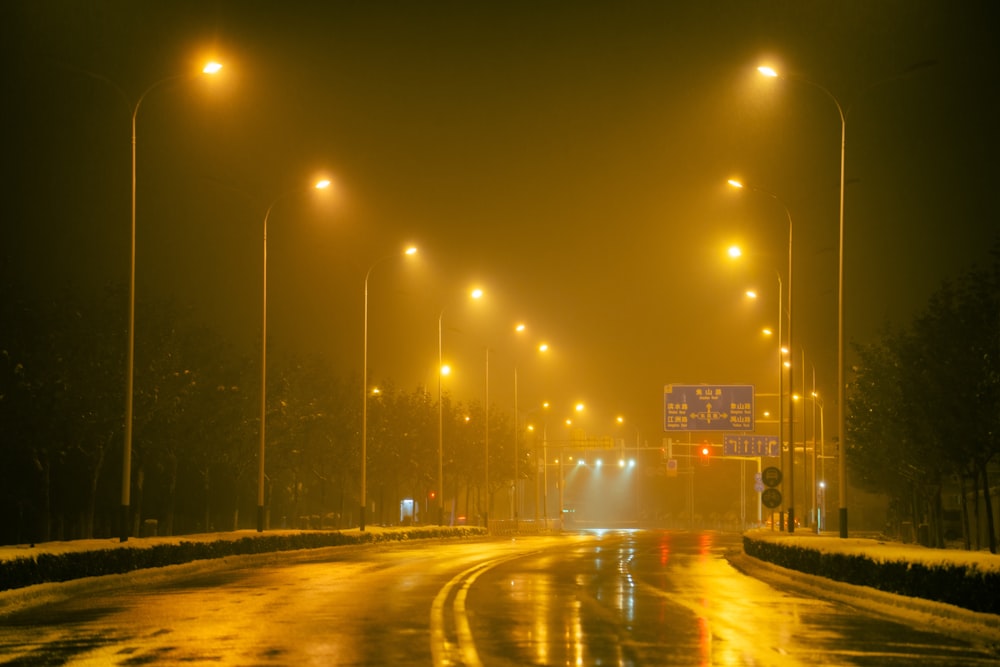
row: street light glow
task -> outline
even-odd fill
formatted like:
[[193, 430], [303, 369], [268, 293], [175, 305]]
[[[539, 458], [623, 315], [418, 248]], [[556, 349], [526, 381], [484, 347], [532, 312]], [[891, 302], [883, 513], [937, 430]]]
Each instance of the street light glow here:
[[734, 179], [730, 179], [726, 182], [730, 185], [737, 188], [744, 188], [743, 184], [739, 181]]
[[730, 257], [735, 258], [741, 257], [742, 253], [741, 249], [737, 246], [734, 245], [729, 247], [727, 251]]
[[547, 343], [541, 343], [538, 348], [539, 352], [544, 352], [548, 351], [549, 347]]
[[774, 78], [778, 77], [778, 73], [772, 68], [767, 66], [760, 66], [756, 68], [758, 72], [765, 77]]
[[317, 189], [328, 189], [331, 185], [331, 180], [327, 179], [322, 179], [317, 181], [314, 187]]
[[478, 299], [482, 297], [484, 293], [482, 289], [478, 288], [476, 288], [472, 290], [470, 294], [473, 299]]
[[[367, 448], [368, 436], [367, 432], [368, 412], [368, 394], [363, 391], [362, 412], [361, 445], [361, 503], [359, 509], [359, 530], [365, 531], [365, 518], [367, 502]], [[383, 262], [401, 255], [395, 253], [385, 256], [373, 262], [365, 274], [364, 285], [363, 352], [362, 381], [366, 387], [368, 379], [368, 281], [376, 266]], [[316, 184], [316, 188], [324, 188], [330, 185], [329, 179], [325, 179]], [[403, 251], [403, 256], [408, 256], [416, 253], [416, 248], [412, 246]]]
[[214, 74], [218, 72], [222, 69], [223, 65], [219, 63], [214, 61], [210, 61], [203, 67], [202, 72], [206, 74]]

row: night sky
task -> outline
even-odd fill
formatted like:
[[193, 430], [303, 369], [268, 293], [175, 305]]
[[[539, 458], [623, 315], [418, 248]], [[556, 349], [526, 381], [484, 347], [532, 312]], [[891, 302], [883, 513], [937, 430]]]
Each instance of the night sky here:
[[[364, 275], [377, 260], [369, 282], [369, 371], [376, 382], [436, 388], [438, 316], [444, 308], [444, 357], [456, 368], [445, 389], [460, 401], [483, 400], [488, 346], [491, 402], [511, 413], [515, 363], [522, 416], [543, 400], [553, 401], [554, 415], [583, 400], [589, 434], [611, 433], [614, 415], [626, 418], [625, 436], [658, 444], [663, 434], [663, 386], [672, 383], [755, 384], [760, 392], [776, 392], [776, 345], [758, 332], [778, 318], [777, 275], [788, 272], [787, 207], [794, 221], [794, 343], [831, 410], [835, 394], [840, 121], [835, 105], [820, 89], [793, 79], [764, 79], [754, 69], [761, 63], [826, 87], [847, 111], [846, 325], [849, 342], [872, 342], [886, 326], [906, 326], [944, 280], [987, 260], [998, 234], [998, 25], [990, 3], [901, 1], [776, 2], [161, 2], [8, 0], [0, 5], [4, 145], [2, 281], [38, 300], [69, 290], [86, 295], [129, 280], [130, 108], [148, 88], [138, 116], [137, 299], [174, 299], [251, 356], [260, 338], [263, 217], [274, 202], [268, 225], [268, 338], [281, 354], [322, 354], [346, 375], [361, 372]], [[225, 64], [213, 79], [194, 74], [208, 57]], [[411, 243], [420, 247], [418, 258], [379, 261]], [[777, 195], [778, 199], [725, 185], [733, 177]], [[334, 179], [331, 193], [308, 189], [320, 174]], [[741, 262], [729, 261], [724, 249], [735, 241], [745, 249]], [[465, 294], [475, 284], [487, 293], [473, 304]], [[762, 292], [757, 304], [742, 296], [750, 285]], [[530, 326], [523, 340], [512, 333], [517, 320]], [[543, 339], [553, 347], [544, 358], [532, 350]]]

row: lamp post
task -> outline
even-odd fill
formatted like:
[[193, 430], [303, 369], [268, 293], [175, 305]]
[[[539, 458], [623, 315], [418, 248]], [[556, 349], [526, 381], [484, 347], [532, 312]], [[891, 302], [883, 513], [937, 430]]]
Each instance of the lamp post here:
[[[515, 532], [518, 528], [519, 514], [519, 434], [518, 389], [518, 364], [515, 358], [514, 373], [514, 468], [513, 515]], [[526, 324], [520, 323], [515, 325], [514, 329], [517, 334], [523, 334], [527, 329]], [[549, 349], [547, 343], [540, 343], [537, 348], [539, 352], [545, 352]]]
[[368, 281], [374, 268], [381, 263], [390, 259], [405, 256], [411, 256], [417, 254], [417, 248], [410, 246], [402, 254], [396, 253], [385, 256], [376, 261], [371, 265], [366, 273], [364, 281], [364, 313], [363, 354], [362, 386], [363, 400], [362, 404], [361, 463], [361, 484], [360, 495], [359, 528], [362, 533], [365, 529], [366, 523], [367, 489], [367, 417], [368, 395], [367, 380], [368, 316]]
[[490, 349], [487, 345], [485, 352], [485, 394], [484, 417], [484, 481], [485, 503], [483, 517], [484, 526], [489, 533], [489, 512], [490, 508], [489, 471], [489, 357]]
[[547, 437], [547, 433], [548, 417], [547, 412], [550, 405], [547, 401], [542, 405], [546, 412], [543, 423], [543, 463], [542, 467], [543, 479], [543, 486], [542, 490], [543, 502], [543, 517], [546, 533], [549, 529], [548, 506], [548, 477], [547, 473], [548, 467], [547, 448], [548, 444]]
[[[779, 447], [783, 440], [783, 430], [784, 372], [785, 366], [784, 357], [786, 350], [782, 341], [782, 323], [786, 314], [783, 308], [783, 287], [780, 272], [776, 271], [778, 290], [777, 354], [778, 360], [778, 397], [777, 401], [778, 405], [778, 437]], [[750, 298], [756, 298], [756, 292], [748, 291], [747, 294]], [[770, 335], [772, 332], [765, 330], [766, 334]], [[758, 505], [758, 513], [761, 509]]]
[[[824, 457], [825, 444], [824, 427], [824, 404], [815, 389], [815, 376], [812, 391], [807, 395], [794, 395], [795, 400], [801, 399], [812, 401], [814, 414], [813, 418], [814, 426], [812, 464], [813, 472], [812, 481], [813, 495], [812, 499], [813, 505], [812, 510], [813, 518], [816, 522], [815, 532], [819, 533], [822, 515], [820, 507], [820, 488], [826, 485], [823, 481], [824, 474], [820, 472], [817, 479], [817, 459], [821, 462]], [[817, 456], [817, 443], [815, 433], [815, 413], [817, 406], [819, 410], [819, 446], [821, 453]]]
[[[839, 488], [839, 536], [845, 539], [848, 535], [848, 516], [846, 492], [846, 427], [845, 384], [844, 371], [845, 365], [844, 308], [844, 231], [845, 168], [846, 146], [846, 121], [851, 107], [845, 109], [835, 95], [825, 87], [814, 81], [801, 77], [782, 76], [771, 67], [761, 66], [756, 69], [762, 76], [807, 84], [821, 91], [833, 102], [838, 112], [841, 129], [840, 144], [839, 205], [838, 222], [839, 226], [838, 277], [837, 377], [837, 416], [840, 447], [838, 484]], [[867, 90], [886, 82], [894, 80], [913, 72], [937, 64], [933, 59], [916, 63], [898, 73], [876, 81], [865, 88]]]
[[[127, 542], [130, 532], [129, 524], [131, 481], [131, 465], [133, 422], [134, 366], [135, 321], [135, 276], [136, 254], [136, 182], [137, 162], [136, 158], [137, 146], [137, 118], [142, 102], [151, 91], [167, 83], [188, 77], [184, 73], [162, 79], [149, 86], [139, 97], [132, 108], [131, 117], [131, 193], [130, 214], [131, 224], [128, 325], [128, 335], [126, 381], [126, 395], [120, 523], [120, 542]], [[221, 70], [222, 64], [211, 62], [203, 66], [202, 73], [214, 74]]]
[[[266, 441], [266, 395], [267, 365], [266, 361], [267, 341], [267, 226], [271, 212], [277, 204], [290, 196], [300, 194], [307, 190], [296, 190], [284, 194], [275, 199], [268, 207], [265, 214], [263, 224], [262, 317], [261, 368], [261, 386], [259, 443], [258, 460], [257, 526], [257, 532], [263, 532], [265, 524], [265, 463]], [[315, 183], [311, 188], [318, 189], [327, 189], [331, 183], [327, 178]]]
[[[443, 364], [442, 349], [443, 330], [442, 325], [447, 306], [441, 309], [438, 320], [438, 407], [438, 525], [443, 525], [443, 417], [442, 390], [442, 376], [451, 371]], [[482, 298], [483, 290], [476, 288], [469, 293], [472, 299]]]
[[[565, 488], [564, 460], [566, 457], [567, 447], [571, 444], [573, 437], [572, 429], [573, 423], [572, 419], [568, 418], [564, 421], [567, 428], [566, 436], [567, 440], [559, 446], [560, 452], [558, 461], [559, 469], [559, 529], [561, 533], [564, 528], [565, 506]], [[577, 403], [574, 407], [575, 413], [583, 413], [586, 406], [582, 403]]]
[[819, 417], [820, 445], [818, 481], [816, 481], [817, 473], [816, 463], [817, 459], [814, 439], [813, 469], [816, 512], [816, 532], [820, 534], [824, 516], [825, 496], [821, 497], [825, 488], [825, 475], [824, 470], [825, 448], [824, 419], [824, 403], [816, 391], [815, 382], [811, 394], [814, 409], [819, 406]]
[[[825, 87], [806, 79], [793, 79], [817, 87], [832, 100], [837, 109], [841, 124], [839, 195], [838, 288], [837, 365], [838, 405], [838, 418], [841, 453], [840, 459], [839, 492], [840, 506], [839, 510], [840, 538], [847, 538], [846, 478], [844, 449], [846, 444], [845, 431], [844, 352], [844, 206], [846, 127], [846, 115], [838, 99]], [[770, 67], [758, 67], [758, 71], [764, 76], [775, 78], [779, 77], [778, 73]]]
[[[747, 188], [771, 198], [781, 205], [786, 214], [788, 225], [788, 267], [787, 271], [788, 315], [788, 349], [792, 349], [793, 313], [793, 222], [791, 214], [786, 204], [774, 193], [757, 187], [744, 185], [740, 181], [729, 179], [728, 184], [739, 189]], [[790, 397], [788, 404], [788, 428], [789, 454], [788, 489], [788, 532], [794, 532], [795, 521], [794, 502], [794, 403], [790, 396], [794, 393], [794, 375], [789, 361], [788, 370], [789, 378], [788, 389]]]
[[[519, 483], [519, 437], [518, 392], [518, 365], [515, 359], [514, 372], [514, 392], [513, 396], [514, 402], [514, 470], [513, 501], [513, 513], [514, 527], [515, 533], [518, 529], [519, 511], [519, 507], [518, 503], [519, 499], [518, 487]], [[520, 323], [515, 326], [515, 332], [519, 334], [526, 330], [526, 324]]]

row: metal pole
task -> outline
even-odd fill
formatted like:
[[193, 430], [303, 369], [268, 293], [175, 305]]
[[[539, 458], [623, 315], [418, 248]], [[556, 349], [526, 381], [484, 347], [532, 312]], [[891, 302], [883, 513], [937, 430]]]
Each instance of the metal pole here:
[[[262, 309], [261, 373], [260, 426], [259, 432], [258, 469], [257, 522], [257, 532], [263, 532], [266, 522], [265, 501], [265, 461], [266, 439], [266, 374], [267, 364], [266, 360], [267, 342], [267, 228], [269, 217], [276, 204], [291, 195], [302, 191], [296, 190], [277, 197], [268, 207], [265, 213], [263, 224]], [[328, 179], [316, 183], [313, 187], [317, 189], [326, 188], [329, 184]]]
[[126, 542], [130, 534], [131, 461], [133, 434], [134, 386], [135, 309], [136, 229], [136, 202], [137, 196], [136, 183], [137, 161], [137, 119], [139, 110], [143, 100], [151, 91], [163, 84], [183, 77], [185, 75], [175, 75], [161, 80], [153, 84], [142, 93], [132, 109], [131, 120], [131, 191], [130, 214], [130, 257], [127, 358], [126, 381], [126, 394], [120, 522], [120, 542]]
[[[845, 282], [844, 247], [845, 226], [844, 221], [846, 135], [846, 114], [838, 99], [825, 87], [811, 80], [800, 77], [783, 77], [779, 78], [808, 84], [820, 90], [833, 102], [837, 109], [841, 123], [839, 199], [838, 289], [837, 366], [837, 409], [838, 433], [840, 449], [838, 458], [839, 478], [839, 536], [845, 539], [848, 535], [848, 519], [846, 473], [846, 451], [845, 358], [845, 303], [844, 286]], [[866, 90], [913, 72], [937, 64], [932, 60], [926, 60], [914, 64], [899, 73], [877, 81], [870, 85]], [[781, 76], [771, 68], [758, 67], [758, 71], [769, 77]]]
[[484, 526], [489, 530], [490, 491], [489, 486], [489, 354], [490, 350], [487, 346], [486, 351], [485, 384], [485, 411], [484, 457], [484, 475], [485, 495]]
[[[784, 454], [782, 450], [784, 445], [783, 435], [784, 421], [784, 366], [783, 339], [782, 335], [784, 318], [783, 297], [784, 292], [780, 272], [776, 272], [778, 281], [779, 292], [778, 341], [778, 427], [779, 461], [784, 461]], [[782, 490], [786, 492], [782, 498], [782, 505], [787, 506], [787, 491], [784, 487], [784, 475], [782, 481]], [[780, 530], [784, 530], [784, 513], [779, 511]]]
[[545, 528], [547, 532], [549, 526], [548, 505], [548, 489], [547, 472], [548, 468], [547, 449], [547, 416], [543, 427], [543, 494], [543, 519], [545, 523]]
[[838, 316], [838, 367], [837, 371], [838, 393], [838, 425], [840, 442], [839, 471], [839, 536], [846, 539], [848, 535], [848, 518], [846, 482], [846, 442], [844, 356], [844, 311], [844, 207], [846, 136], [846, 119], [837, 99], [830, 95], [837, 106], [841, 119], [840, 191], [839, 198]]
[[794, 463], [795, 451], [794, 428], [794, 376], [791, 361], [793, 357], [793, 315], [793, 227], [791, 215], [786, 206], [785, 208], [788, 219], [788, 236], [789, 240], [788, 255], [788, 323], [789, 375], [788, 391], [789, 395], [788, 427], [790, 463], [789, 467], [788, 502], [788, 532], [793, 533], [795, 528], [794, 493]]
[[442, 321], [445, 310], [444, 307], [439, 314], [438, 323], [438, 441], [438, 526], [443, 525], [443, 420], [442, 387], [443, 364], [442, 353]]
[[519, 510], [518, 502], [519, 466], [519, 454], [518, 439], [519, 435], [518, 420], [518, 369], [515, 363], [514, 370], [514, 481], [513, 498], [514, 502], [513, 509], [514, 528], [516, 533], [518, 528]]
[[361, 480], [359, 516], [359, 530], [364, 532], [366, 525], [367, 487], [367, 418], [368, 392], [367, 352], [368, 344], [368, 280], [374, 265], [373, 263], [366, 274], [364, 282], [363, 340], [363, 366], [361, 380], [363, 397], [362, 404], [361, 455]]
[[277, 200], [268, 207], [265, 215], [263, 224], [262, 315], [261, 370], [259, 447], [258, 452], [258, 482], [257, 505], [257, 532], [263, 532], [265, 524], [265, 505], [264, 501], [265, 485], [266, 416], [266, 379], [267, 321], [267, 223], [272, 209]]
[[[367, 485], [367, 408], [369, 397], [367, 363], [368, 337], [368, 283], [371, 273], [379, 263], [398, 256], [398, 252], [383, 257], [372, 263], [365, 275], [364, 284], [364, 314], [362, 389], [363, 397], [362, 406], [361, 453], [361, 483], [359, 521], [359, 529], [364, 532], [366, 525]], [[402, 254], [409, 255], [416, 253], [416, 247], [410, 247]]]
[[[788, 437], [789, 447], [788, 462], [788, 484], [786, 505], [788, 514], [788, 532], [794, 532], [794, 457], [795, 453], [794, 432], [794, 376], [792, 367], [793, 333], [793, 221], [790, 211], [785, 203], [775, 193], [753, 186], [746, 186], [750, 189], [770, 197], [780, 204], [785, 211], [788, 222], [788, 284], [787, 288], [788, 296], [787, 312], [788, 316], [788, 343], [789, 357], [788, 374], [789, 378], [788, 391]], [[780, 345], [780, 324], [783, 313], [780, 306], [781, 297], [779, 295], [779, 347]], [[742, 184], [730, 180], [730, 183], [742, 188]], [[779, 374], [779, 395], [781, 393]], [[779, 273], [779, 292], [781, 287]], [[779, 427], [779, 445], [781, 440]], [[779, 396], [779, 407], [782, 402]], [[779, 410], [779, 423], [781, 418]]]

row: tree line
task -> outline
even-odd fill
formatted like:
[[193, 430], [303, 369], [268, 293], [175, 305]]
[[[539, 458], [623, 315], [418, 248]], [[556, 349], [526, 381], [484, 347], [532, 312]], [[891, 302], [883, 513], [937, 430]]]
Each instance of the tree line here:
[[[122, 488], [126, 357], [125, 297], [119, 288], [86, 300], [68, 293], [42, 302], [8, 286], [0, 308], [0, 543], [9, 544], [118, 535]], [[169, 302], [138, 302], [137, 312], [131, 479], [131, 535], [148, 533], [154, 520], [159, 535], [255, 527], [256, 521], [260, 411], [260, 359], [241, 355], [215, 332], [197, 323], [195, 315]], [[360, 377], [340, 372], [323, 359], [276, 355], [268, 352], [265, 506], [270, 528], [357, 526], [360, 505], [362, 384]], [[420, 387], [407, 391], [384, 382], [368, 402], [367, 488], [370, 523], [399, 523], [399, 499], [413, 497], [428, 523], [427, 499], [438, 492], [438, 399]], [[485, 405], [455, 402], [446, 394], [442, 401], [446, 512], [477, 521], [488, 509], [489, 497], [513, 477], [513, 426], [510, 416], [489, 408], [490, 489], [484, 489]]]
[[987, 547], [996, 553], [996, 531], [991, 489], [1000, 447], [1000, 246], [993, 248], [991, 263], [984, 268], [974, 267], [942, 285], [908, 326], [884, 332], [876, 342], [854, 346], [858, 359], [848, 391], [848, 458], [853, 484], [891, 496], [891, 528], [898, 530], [903, 522], [926, 526], [931, 546], [943, 546], [947, 538], [961, 536], [967, 549]]

